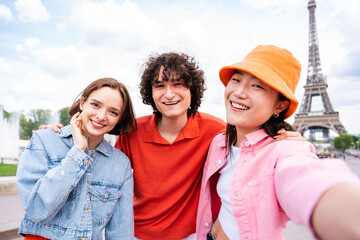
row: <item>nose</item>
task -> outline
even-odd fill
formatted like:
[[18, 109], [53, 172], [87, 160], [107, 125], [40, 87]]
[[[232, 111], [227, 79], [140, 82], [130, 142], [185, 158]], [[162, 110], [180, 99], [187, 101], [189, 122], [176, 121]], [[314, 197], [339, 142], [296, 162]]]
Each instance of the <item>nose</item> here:
[[106, 120], [106, 111], [104, 110], [99, 110], [97, 115], [97, 119], [102, 120]]
[[238, 85], [235, 91], [234, 92], [235, 96], [239, 97], [240, 98], [247, 98], [247, 90], [248, 92], [247, 85], [245, 84], [238, 84]]
[[173, 87], [168, 85], [167, 87], [166, 85], [164, 96], [169, 99], [173, 98], [175, 95]]

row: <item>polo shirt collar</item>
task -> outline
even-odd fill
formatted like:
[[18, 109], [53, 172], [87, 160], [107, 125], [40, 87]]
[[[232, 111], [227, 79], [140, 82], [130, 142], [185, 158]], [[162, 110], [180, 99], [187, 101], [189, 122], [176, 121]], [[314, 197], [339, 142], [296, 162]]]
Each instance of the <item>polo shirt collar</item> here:
[[[269, 136], [264, 129], [260, 129], [245, 135], [245, 137], [246, 139], [241, 142], [247, 141], [247, 143], [248, 141], [250, 145], [254, 145], [261, 141], [265, 138], [269, 137]], [[216, 146], [222, 147], [226, 147], [226, 136], [224, 132], [224, 141], [218, 142], [220, 143]]]
[[[146, 128], [145, 127], [144, 136], [144, 142], [150, 142], [159, 144], [163, 144], [170, 145], [170, 143], [162, 137], [158, 130], [156, 126], [156, 117], [153, 113], [149, 119], [149, 121]], [[196, 138], [200, 136], [200, 131], [197, 119], [194, 117], [189, 117], [187, 122], [185, 126], [178, 136], [172, 144], [185, 139], [192, 139]]]
[[265, 138], [269, 137], [269, 136], [264, 129], [259, 129], [255, 131], [245, 135], [245, 136], [247, 140], [250, 144], [250, 145], [254, 145], [261, 141]]

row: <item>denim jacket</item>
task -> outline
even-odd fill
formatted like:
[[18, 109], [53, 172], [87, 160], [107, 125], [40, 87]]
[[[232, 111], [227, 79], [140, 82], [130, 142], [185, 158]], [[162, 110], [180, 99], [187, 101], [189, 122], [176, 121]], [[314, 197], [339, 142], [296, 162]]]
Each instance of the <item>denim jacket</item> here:
[[19, 228], [19, 233], [23, 235], [29, 234], [42, 236], [51, 239], [103, 239], [103, 228], [105, 228], [105, 239], [132, 239], [134, 235], [133, 220], [133, 181], [130, 163], [127, 157], [120, 151], [114, 148], [103, 139], [95, 150], [83, 152], [73, 145], [73, 141], [70, 125], [62, 129], [60, 134], [56, 133], [49, 129], [36, 131], [29, 144], [21, 156], [17, 172], [17, 187], [21, 202], [26, 213]]

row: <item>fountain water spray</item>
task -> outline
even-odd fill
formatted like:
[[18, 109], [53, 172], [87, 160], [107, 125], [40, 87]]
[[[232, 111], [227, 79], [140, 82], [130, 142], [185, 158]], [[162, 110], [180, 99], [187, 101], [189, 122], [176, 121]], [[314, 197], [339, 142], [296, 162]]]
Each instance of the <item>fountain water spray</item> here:
[[4, 106], [0, 105], [0, 162], [5, 162], [11, 160], [18, 160], [19, 156], [19, 147], [20, 143], [19, 138], [19, 121], [18, 117], [12, 117], [8, 119], [5, 119], [3, 113], [3, 107]]

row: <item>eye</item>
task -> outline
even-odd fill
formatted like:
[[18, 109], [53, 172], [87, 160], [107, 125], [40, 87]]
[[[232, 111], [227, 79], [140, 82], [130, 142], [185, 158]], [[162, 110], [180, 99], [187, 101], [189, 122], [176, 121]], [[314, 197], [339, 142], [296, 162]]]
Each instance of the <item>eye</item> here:
[[95, 102], [92, 102], [91, 105], [97, 108], [98, 106], [99, 108], [99, 104]]
[[233, 81], [240, 82], [240, 80], [238, 78], [234, 77], [232, 77], [231, 80]]
[[256, 88], [263, 89], [264, 89], [261, 85], [255, 84], [252, 85]]
[[164, 87], [164, 84], [157, 84], [152, 87], [156, 88], [160, 88]]
[[119, 114], [117, 111], [110, 111], [110, 113], [111, 115], [116, 117], [120, 115]]

